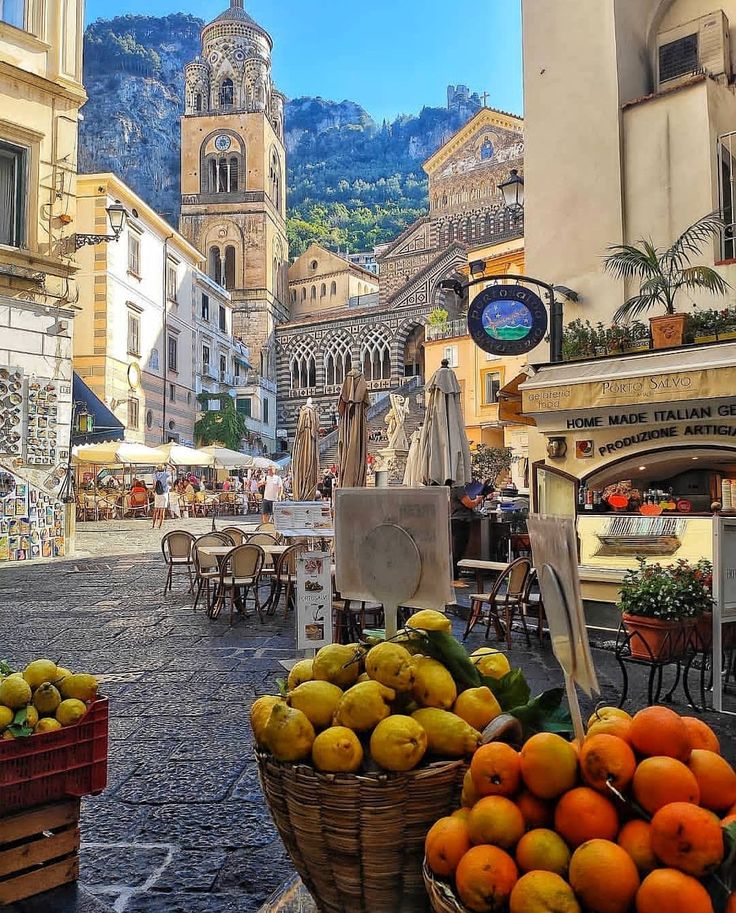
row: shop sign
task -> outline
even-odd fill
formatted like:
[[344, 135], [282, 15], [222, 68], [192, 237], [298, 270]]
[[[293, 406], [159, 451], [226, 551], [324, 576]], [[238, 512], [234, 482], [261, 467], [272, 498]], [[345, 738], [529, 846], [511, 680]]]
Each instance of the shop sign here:
[[331, 558], [329, 552], [312, 552], [299, 554], [297, 562], [296, 603], [297, 631], [297, 649], [302, 650], [315, 650], [332, 642], [332, 603]]
[[575, 412], [566, 410], [538, 417], [538, 425], [542, 431], [601, 431], [613, 428], [624, 429], [649, 425], [661, 425], [673, 423], [691, 423], [712, 420], [728, 420], [736, 418], [736, 399], [707, 400], [702, 402], [694, 396], [694, 402], [689, 404], [646, 407], [636, 409], [616, 408], [605, 410], [598, 408], [595, 414]]
[[673, 425], [650, 429], [620, 438], [608, 443], [597, 446], [599, 456], [607, 456], [639, 445], [672, 440], [682, 441], [686, 443], [692, 443], [702, 437], [719, 437], [736, 438], [736, 426], [724, 424], [695, 424], [682, 427]]
[[543, 340], [547, 331], [548, 320], [546, 307], [538, 295], [522, 285], [496, 285], [485, 289], [472, 301], [468, 313], [468, 332], [478, 347], [489, 353], [500, 356], [520, 355], [529, 352]]

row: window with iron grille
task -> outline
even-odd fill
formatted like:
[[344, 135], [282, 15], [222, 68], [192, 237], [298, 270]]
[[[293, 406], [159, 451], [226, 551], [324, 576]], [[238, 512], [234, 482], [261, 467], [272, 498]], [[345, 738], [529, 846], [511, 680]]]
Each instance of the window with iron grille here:
[[168, 366], [169, 370], [176, 372], [177, 368], [178, 342], [176, 337], [170, 336], [168, 340]]

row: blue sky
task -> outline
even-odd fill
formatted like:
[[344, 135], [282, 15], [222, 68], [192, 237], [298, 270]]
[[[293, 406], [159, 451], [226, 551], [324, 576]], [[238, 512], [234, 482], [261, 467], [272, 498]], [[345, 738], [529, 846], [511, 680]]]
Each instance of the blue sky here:
[[[279, 88], [289, 96], [318, 95], [336, 100], [349, 99], [362, 105], [377, 119], [418, 111], [423, 105], [444, 106], [447, 83], [463, 83], [480, 92], [489, 92], [489, 105], [522, 114], [520, 0], [312, 0], [246, 0], [246, 9], [274, 36], [274, 76]], [[229, 0], [87, 0], [87, 20], [129, 14], [163, 15], [173, 12], [188, 12], [209, 20], [227, 7]]]

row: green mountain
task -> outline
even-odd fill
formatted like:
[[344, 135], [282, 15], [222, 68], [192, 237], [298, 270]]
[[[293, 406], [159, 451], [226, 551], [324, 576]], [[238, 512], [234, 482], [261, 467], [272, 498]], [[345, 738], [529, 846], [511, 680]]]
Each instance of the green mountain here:
[[[420, 164], [466, 122], [473, 110], [425, 107], [418, 115], [403, 115], [390, 123], [377, 124], [357, 103], [306, 97], [287, 102], [285, 122], [288, 157], [288, 226], [292, 257], [301, 253], [312, 239], [341, 250], [368, 250], [390, 240], [427, 209], [427, 181]], [[125, 16], [93, 22], [85, 32], [84, 78], [89, 100], [84, 108], [80, 134], [80, 171], [114, 171], [169, 221], [177, 223], [179, 206], [179, 118], [183, 109], [183, 66], [197, 54], [202, 21], [191, 15], [175, 14], [163, 17]]]

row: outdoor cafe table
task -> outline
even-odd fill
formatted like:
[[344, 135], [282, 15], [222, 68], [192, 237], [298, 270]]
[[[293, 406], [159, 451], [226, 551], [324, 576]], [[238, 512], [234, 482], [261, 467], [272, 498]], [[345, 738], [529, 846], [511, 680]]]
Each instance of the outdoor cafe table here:
[[508, 566], [508, 562], [501, 562], [476, 559], [463, 559], [458, 562], [458, 567], [473, 570], [476, 576], [477, 593], [483, 593], [484, 572], [489, 572], [498, 574], [504, 571]]
[[[235, 546], [230, 546], [225, 545], [221, 546], [198, 546], [198, 551], [209, 557], [215, 557], [219, 560], [223, 558], [232, 551]], [[279, 556], [285, 552], [289, 546], [283, 545], [278, 545], [258, 544], [267, 556]]]

